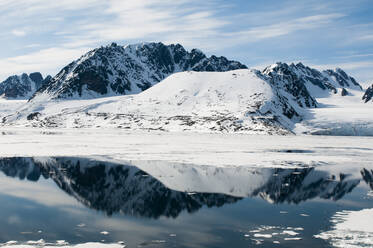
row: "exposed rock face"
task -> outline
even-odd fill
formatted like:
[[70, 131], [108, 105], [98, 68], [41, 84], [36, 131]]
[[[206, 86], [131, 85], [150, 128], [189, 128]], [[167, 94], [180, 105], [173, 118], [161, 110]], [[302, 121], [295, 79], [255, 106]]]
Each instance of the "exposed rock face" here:
[[344, 88], [342, 88], [341, 95], [343, 96], [347, 96], [349, 94], [347, 90]]
[[88, 98], [104, 96], [132, 94], [138, 93], [147, 89], [175, 72], [188, 71], [224, 71], [247, 68], [246, 66], [238, 62], [229, 60], [224, 57], [218, 57], [214, 56], [208, 57], [196, 48], [188, 52], [180, 44], [165, 45], [161, 43], [148, 43], [124, 46], [119, 46], [114, 43], [109, 46], [98, 48], [87, 53], [77, 60], [64, 67], [58, 74], [47, 83], [35, 94], [34, 98], [41, 94], [47, 94], [52, 98], [62, 98], [79, 97]]
[[272, 77], [275, 82], [279, 82], [288, 86], [284, 86], [289, 89], [292, 94], [300, 93], [300, 97], [304, 97], [303, 101], [299, 104], [308, 107], [315, 106], [315, 102], [308, 98], [310, 94], [313, 97], [318, 97], [317, 93], [312, 91], [312, 86], [316, 86], [318, 88], [327, 92], [337, 93], [337, 88], [346, 88], [356, 89], [361, 90], [362, 88], [360, 84], [358, 84], [354, 78], [347, 75], [342, 69], [338, 68], [334, 70], [330, 70], [320, 71], [306, 66], [301, 63], [288, 65], [288, 64], [279, 62], [264, 69], [263, 73]]
[[[317, 103], [315, 99], [311, 96], [307, 89], [305, 85], [305, 79], [310, 77], [306, 74], [298, 74], [298, 67], [293, 64], [289, 65], [285, 63], [277, 63], [264, 69], [262, 73], [269, 76], [272, 84], [276, 86], [285, 90], [296, 98], [297, 103], [302, 107], [316, 107]], [[319, 72], [313, 69], [310, 69], [311, 73], [319, 74]]]
[[364, 96], [363, 94], [362, 101], [363, 99], [365, 103], [366, 103], [372, 100], [373, 98], [373, 83], [372, 86], [371, 86], [366, 90]]
[[41, 73], [39, 72], [36, 72], [29, 74], [30, 79], [35, 82], [36, 86], [37, 90], [38, 89], [42, 86], [43, 82], [43, 78]]
[[337, 70], [329, 70], [323, 71], [327, 74], [332, 78], [342, 87], [358, 87], [359, 89], [363, 89], [362, 88], [359, 83], [357, 83], [355, 79], [352, 77], [348, 76], [346, 72], [339, 68], [335, 69]]
[[7, 98], [29, 98], [38, 89], [42, 86], [43, 82], [43, 77], [38, 71], [29, 75], [25, 73], [19, 76], [15, 75], [8, 78], [4, 81], [0, 83], [0, 96]]
[[[276, 86], [281, 94], [278, 98], [283, 98], [287, 96], [283, 93], [284, 91], [294, 97], [294, 101], [298, 103], [299, 106], [304, 108], [317, 107], [317, 102], [315, 98], [320, 96], [320, 91], [323, 94], [335, 94], [338, 92], [337, 88], [342, 88], [340, 93], [344, 96], [349, 94], [345, 87], [361, 90], [363, 88], [356, 81], [355, 79], [349, 76], [342, 70], [338, 68], [334, 70], [319, 71], [304, 65], [302, 63], [294, 64], [293, 63], [289, 65], [285, 63], [278, 62], [279, 63], [269, 66], [262, 71], [262, 74], [266, 76], [270, 81], [272, 85]], [[291, 110], [290, 105], [288, 110], [284, 109], [284, 113], [288, 113], [287, 115], [290, 119], [293, 115], [297, 115], [296, 111]], [[283, 105], [287, 107], [289, 101], [285, 100]]]

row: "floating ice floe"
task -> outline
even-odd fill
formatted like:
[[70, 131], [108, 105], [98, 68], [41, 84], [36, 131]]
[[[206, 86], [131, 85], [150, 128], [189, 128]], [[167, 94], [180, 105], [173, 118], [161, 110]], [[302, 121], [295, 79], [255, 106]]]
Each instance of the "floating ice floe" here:
[[348, 247], [348, 248], [373, 247], [373, 209], [365, 209], [358, 211], [344, 211], [338, 212], [332, 217], [330, 221], [333, 225], [331, 230], [323, 232], [314, 236], [317, 238], [328, 240], [333, 247], [339, 247], [343, 248]]
[[124, 248], [127, 246], [122, 242], [115, 243], [109, 244], [105, 244], [97, 242], [91, 242], [79, 244], [71, 245], [67, 242], [63, 240], [59, 240], [55, 243], [51, 243], [45, 242], [42, 238], [41, 240], [33, 241], [31, 240], [24, 243], [23, 243], [16, 241], [9, 241], [3, 244], [0, 243], [0, 247], [3, 248], [37, 248], [35, 247], [52, 248], [60, 247], [67, 248]]

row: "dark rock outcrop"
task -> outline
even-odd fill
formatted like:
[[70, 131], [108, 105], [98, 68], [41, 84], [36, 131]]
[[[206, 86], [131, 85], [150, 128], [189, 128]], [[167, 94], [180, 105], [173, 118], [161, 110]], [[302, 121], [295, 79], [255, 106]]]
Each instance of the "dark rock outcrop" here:
[[35, 72], [28, 75], [29, 74], [24, 73], [20, 76], [16, 75], [8, 77], [6, 80], [0, 83], [0, 96], [7, 98], [23, 98], [27, 99], [33, 94], [42, 86], [43, 82], [43, 77], [39, 72]]
[[362, 99], [366, 103], [372, 100], [373, 98], [373, 83], [372, 86], [368, 87], [363, 96]]
[[360, 88], [358, 89], [362, 89], [361, 85], [352, 77], [347, 75], [348, 74], [341, 69], [339, 68], [336, 68], [336, 70], [329, 70], [323, 71], [331, 77], [342, 87], [352, 87], [354, 86]]
[[347, 90], [344, 88], [342, 88], [341, 95], [342, 96], [347, 96], [349, 94]]

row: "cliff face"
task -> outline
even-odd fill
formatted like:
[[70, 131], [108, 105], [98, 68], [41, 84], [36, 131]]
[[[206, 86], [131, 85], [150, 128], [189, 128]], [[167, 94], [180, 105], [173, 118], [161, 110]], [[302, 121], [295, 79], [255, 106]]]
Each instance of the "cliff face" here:
[[366, 103], [372, 100], [373, 103], [373, 83], [372, 86], [368, 87], [364, 94], [362, 98], [362, 100]]

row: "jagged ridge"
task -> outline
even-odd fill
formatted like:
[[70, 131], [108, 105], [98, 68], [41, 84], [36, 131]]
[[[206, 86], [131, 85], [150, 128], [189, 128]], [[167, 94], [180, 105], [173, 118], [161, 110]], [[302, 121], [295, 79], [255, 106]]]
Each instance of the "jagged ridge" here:
[[89, 98], [103, 96], [121, 95], [138, 93], [147, 89], [175, 72], [188, 71], [225, 71], [246, 68], [246, 66], [238, 62], [229, 60], [224, 57], [218, 57], [214, 56], [208, 57], [199, 50], [195, 49], [188, 52], [179, 44], [164, 45], [163, 43], [146, 43], [124, 46], [118, 46], [115, 42], [109, 46], [102, 47], [92, 50], [77, 60], [64, 67], [61, 71], [37, 92], [33, 98], [37, 98], [38, 95], [46, 94], [51, 98], [62, 98], [77, 97]]
[[46, 77], [44, 80], [40, 72], [35, 72], [30, 74], [23, 73], [22, 75], [16, 75], [8, 77], [7, 79], [0, 83], [0, 96], [7, 98], [28, 98], [34, 94], [44, 83], [48, 83], [50, 76]]

